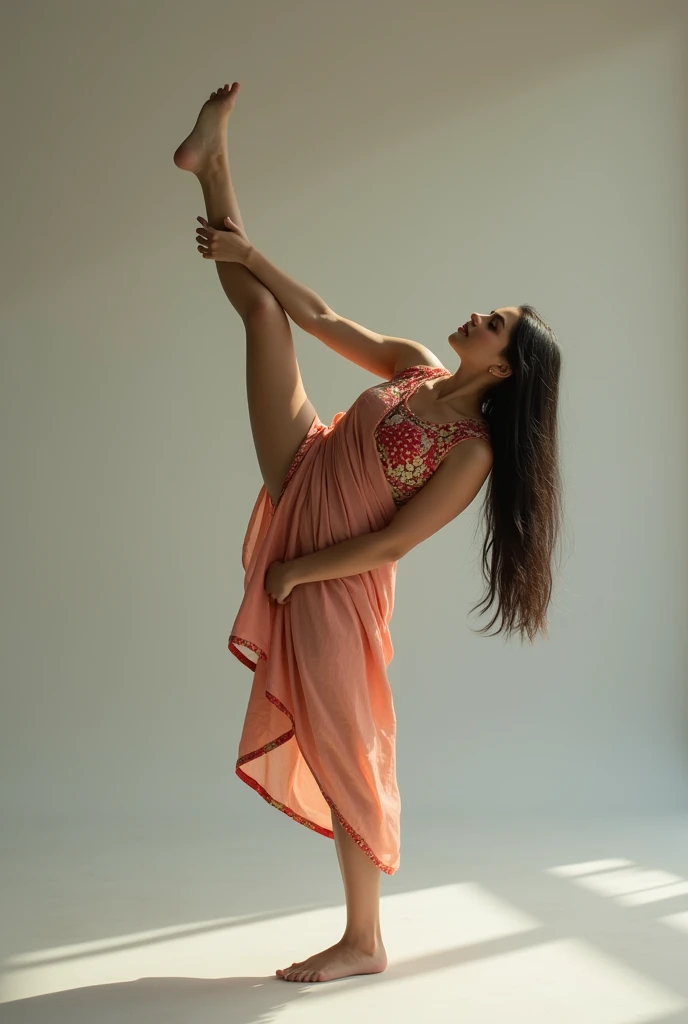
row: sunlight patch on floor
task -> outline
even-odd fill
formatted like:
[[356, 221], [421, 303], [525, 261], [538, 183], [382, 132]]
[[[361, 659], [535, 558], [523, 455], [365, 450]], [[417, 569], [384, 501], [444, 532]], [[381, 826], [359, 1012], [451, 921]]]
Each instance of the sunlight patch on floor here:
[[584, 862], [575, 864], [558, 866], [548, 869], [548, 873], [556, 877], [569, 878], [579, 877], [604, 871], [615, 870], [621, 868], [633, 866], [633, 862], [625, 859], [615, 859], [610, 858], [594, 861]]
[[636, 906], [663, 901], [688, 894], [688, 882], [684, 881], [680, 881], [674, 884], [666, 884], [662, 885], [657, 888], [629, 894], [618, 898], [617, 902], [623, 906]]
[[575, 880], [578, 886], [603, 897], [618, 897], [653, 889], [676, 882], [682, 881], [681, 877], [665, 871], [636, 868], [628, 869], [605, 873], [598, 876], [590, 876]]
[[474, 883], [459, 883], [388, 896], [381, 901], [383, 935], [390, 962], [399, 963], [406, 960], [454, 949], [476, 945], [528, 932], [540, 927], [542, 922], [518, 909]]
[[688, 911], [665, 916], [659, 919], [662, 923], [684, 935], [688, 936]]
[[578, 864], [557, 866], [546, 870], [552, 876], [571, 880], [581, 888], [605, 898], [612, 898], [620, 906], [638, 906], [682, 896], [688, 893], [688, 881], [682, 876], [664, 870], [642, 868], [630, 861], [618, 858]]

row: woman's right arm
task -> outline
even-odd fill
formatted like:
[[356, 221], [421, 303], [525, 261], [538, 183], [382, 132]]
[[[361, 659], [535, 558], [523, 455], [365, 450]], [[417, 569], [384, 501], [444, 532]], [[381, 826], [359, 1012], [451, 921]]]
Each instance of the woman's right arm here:
[[335, 313], [318, 294], [289, 276], [269, 261], [263, 254], [252, 248], [244, 264], [273, 294], [293, 321], [304, 331], [317, 338], [334, 351], [367, 370], [385, 379], [390, 379], [403, 369], [420, 364], [442, 367], [441, 363], [428, 348], [413, 340], [379, 334]]
[[413, 340], [379, 334], [336, 314], [319, 295], [282, 271], [251, 245], [247, 238], [230, 222], [228, 231], [216, 231], [203, 222], [205, 230], [201, 233], [207, 237], [207, 256], [214, 260], [241, 262], [267, 287], [297, 326], [320, 340], [331, 349], [370, 372], [387, 379], [409, 367], [420, 364], [439, 367], [443, 365], [429, 349]]

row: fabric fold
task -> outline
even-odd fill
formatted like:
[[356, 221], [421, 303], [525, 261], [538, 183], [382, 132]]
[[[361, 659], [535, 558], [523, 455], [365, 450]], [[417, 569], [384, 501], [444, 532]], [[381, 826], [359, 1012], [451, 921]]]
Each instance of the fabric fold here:
[[294, 459], [276, 506], [262, 487], [254, 506], [243, 543], [244, 596], [229, 637], [229, 650], [254, 673], [235, 773], [274, 807], [322, 835], [333, 838], [331, 813], [381, 870], [391, 875], [398, 869], [400, 852], [400, 801], [396, 776], [396, 718], [386, 669], [394, 655], [389, 626], [394, 604], [395, 562], [355, 576], [298, 585], [284, 606], [270, 601], [264, 590], [265, 573], [272, 562], [295, 559], [349, 538], [383, 529], [395, 515], [396, 505], [376, 447], [375, 432], [385, 413], [425, 379], [443, 370], [417, 366], [364, 392], [346, 413], [338, 413], [327, 426], [317, 416]]

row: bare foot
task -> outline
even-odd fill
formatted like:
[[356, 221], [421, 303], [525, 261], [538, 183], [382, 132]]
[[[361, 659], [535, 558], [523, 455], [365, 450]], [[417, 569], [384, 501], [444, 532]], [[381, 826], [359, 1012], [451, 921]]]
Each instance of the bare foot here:
[[295, 963], [290, 967], [276, 971], [276, 975], [286, 981], [309, 982], [329, 981], [348, 976], [383, 972], [387, 965], [387, 957], [382, 941], [377, 945], [372, 953], [342, 940], [331, 947], [301, 962]]
[[174, 162], [179, 168], [198, 174], [215, 157], [224, 155], [226, 151], [226, 129], [227, 121], [236, 101], [240, 86], [235, 82], [232, 86], [226, 85], [212, 94], [202, 107], [193, 130], [176, 151], [174, 155]]

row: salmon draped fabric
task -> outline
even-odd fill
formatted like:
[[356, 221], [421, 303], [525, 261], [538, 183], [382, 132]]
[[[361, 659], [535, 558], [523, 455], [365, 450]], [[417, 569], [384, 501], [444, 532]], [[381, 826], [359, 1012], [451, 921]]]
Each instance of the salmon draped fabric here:
[[264, 590], [265, 573], [272, 562], [291, 560], [388, 525], [396, 512], [429, 478], [451, 447], [467, 437], [490, 437], [482, 421], [466, 420], [451, 424], [431, 424], [411, 414], [407, 400], [424, 381], [451, 374], [445, 369], [417, 365], [365, 391], [346, 413], [338, 413], [327, 427], [317, 416], [294, 459], [276, 506], [262, 487], [252, 512], [243, 545], [244, 596], [229, 637], [229, 650], [254, 673], [235, 773], [271, 804], [305, 826], [333, 839], [331, 812], [381, 871], [392, 874], [398, 869], [400, 853], [400, 801], [396, 777], [396, 718], [386, 670], [394, 654], [388, 626], [393, 612], [396, 562], [353, 576], [295, 586], [286, 605], [271, 602]]

